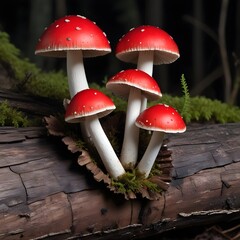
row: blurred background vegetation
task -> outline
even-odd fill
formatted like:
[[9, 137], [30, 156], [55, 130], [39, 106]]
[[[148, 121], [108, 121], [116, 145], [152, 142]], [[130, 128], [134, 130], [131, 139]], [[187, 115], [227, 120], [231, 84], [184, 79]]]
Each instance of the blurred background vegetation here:
[[0, 10], [0, 30], [8, 33], [13, 44], [22, 51], [24, 57], [28, 58], [40, 68], [46, 71], [66, 71], [65, 59], [48, 58], [34, 55], [35, 46], [45, 27], [49, 25], [55, 20], [65, 15], [76, 14], [85, 16], [96, 23], [107, 35], [112, 47], [112, 53], [105, 56], [85, 60], [85, 66], [87, 77], [90, 82], [102, 83], [103, 79], [114, 74], [123, 69], [131, 68], [136, 66], [121, 62], [116, 58], [114, 53], [116, 44], [119, 38], [133, 27], [140, 25], [147, 24], [158, 26], [171, 34], [179, 47], [181, 56], [176, 62], [166, 65], [155, 66], [153, 75], [158, 82], [163, 93], [178, 95], [181, 91], [180, 78], [183, 73], [188, 83], [191, 96], [204, 96], [240, 106], [240, 100], [239, 92], [240, 74], [240, 0], [197, 0], [193, 1], [189, 0], [176, 1], [172, 0], [104, 0], [100, 1], [94, 0], [2, 0]]

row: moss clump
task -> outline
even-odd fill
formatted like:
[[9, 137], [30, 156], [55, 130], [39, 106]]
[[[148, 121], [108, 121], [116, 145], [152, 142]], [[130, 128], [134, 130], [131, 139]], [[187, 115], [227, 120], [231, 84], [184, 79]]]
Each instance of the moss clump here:
[[141, 191], [141, 189], [147, 189], [147, 190], [152, 192], [159, 193], [162, 191], [158, 186], [158, 185], [154, 183], [149, 180], [144, 178], [144, 176], [139, 173], [135, 168], [134, 170], [130, 171], [127, 172], [120, 177], [116, 180], [112, 179], [112, 181], [111, 185], [115, 187], [116, 188], [118, 192], [123, 194], [132, 192], [135, 193], [140, 193]]
[[[218, 123], [223, 123], [240, 122], [240, 108], [236, 106], [229, 105], [218, 100], [212, 100], [208, 98], [202, 96], [200, 97], [190, 97], [190, 105], [188, 108], [187, 113], [183, 116], [185, 121], [188, 123], [191, 122], [196, 122], [203, 123], [207, 122]], [[181, 97], [175, 97], [165, 94], [160, 101], [161, 102], [170, 105], [175, 108], [180, 112], [184, 103], [184, 99]], [[152, 102], [151, 105], [155, 103]]]
[[22, 57], [20, 50], [15, 47], [10, 41], [8, 34], [0, 31], [0, 63], [4, 68], [7, 72], [10, 77], [14, 80], [14, 86], [17, 90], [26, 92], [33, 95], [46, 97], [50, 98], [57, 99], [57, 100], [69, 97], [68, 84], [66, 75], [62, 71], [56, 72], [50, 72], [48, 73], [44, 72], [38, 68], [26, 58]]
[[7, 126], [22, 127], [26, 127], [28, 126], [30, 122], [28, 119], [22, 112], [18, 111], [10, 106], [7, 101], [6, 99], [5, 101], [1, 102], [0, 105], [0, 125], [3, 126]]

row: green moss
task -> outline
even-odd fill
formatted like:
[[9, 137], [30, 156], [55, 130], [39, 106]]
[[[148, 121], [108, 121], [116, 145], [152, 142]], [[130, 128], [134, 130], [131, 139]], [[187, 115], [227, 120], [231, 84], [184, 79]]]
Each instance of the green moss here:
[[10, 106], [7, 101], [6, 99], [5, 101], [1, 102], [0, 105], [0, 125], [3, 126], [7, 126], [22, 127], [26, 127], [28, 126], [30, 122], [26, 116], [21, 112], [11, 107]]
[[39, 74], [32, 77], [24, 86], [24, 91], [33, 95], [45, 97], [47, 98], [61, 100], [65, 98], [69, 98], [69, 92], [68, 88], [67, 77], [63, 74], [64, 73], [60, 71], [58, 72], [47, 72], [49, 73], [43, 72], [39, 72]]
[[35, 64], [31, 63], [29, 59], [22, 57], [20, 50], [15, 47], [10, 41], [8, 34], [0, 31], [0, 63], [6, 70], [8, 74], [14, 81], [14, 86], [16, 90], [23, 91], [30, 94], [40, 96], [57, 99], [61, 99], [69, 97], [68, 88], [67, 78], [65, 74], [61, 71], [57, 72], [51, 72], [47, 73], [38, 68]]
[[[236, 106], [229, 105], [218, 100], [212, 100], [208, 98], [202, 96], [200, 97], [190, 97], [190, 105], [187, 114], [183, 116], [185, 121], [188, 123], [191, 122], [197, 122], [204, 123], [208, 122], [219, 123], [223, 123], [240, 122], [240, 108]], [[180, 112], [184, 103], [184, 99], [180, 97], [175, 97], [165, 94], [159, 102], [165, 103], [174, 107]], [[151, 105], [158, 102], [153, 103], [152, 101]]]
[[116, 180], [112, 179], [112, 183], [110, 184], [116, 188], [118, 192], [123, 193], [123, 194], [131, 192], [135, 193], [139, 193], [141, 189], [148, 189], [148, 190], [156, 193], [160, 193], [161, 191], [161, 189], [154, 183], [144, 178], [144, 176], [139, 173], [135, 168], [134, 170], [130, 171], [127, 172], [120, 177]]

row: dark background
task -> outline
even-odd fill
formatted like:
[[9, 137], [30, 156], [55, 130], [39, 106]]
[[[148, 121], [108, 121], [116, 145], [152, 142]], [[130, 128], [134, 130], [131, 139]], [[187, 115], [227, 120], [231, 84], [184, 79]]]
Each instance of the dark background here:
[[75, 0], [3, 0], [0, 4], [0, 30], [5, 31], [9, 34], [12, 42], [22, 51], [23, 55], [35, 63], [44, 70], [62, 70], [66, 72], [65, 59], [48, 58], [34, 55], [35, 46], [45, 27], [49, 25], [55, 20], [65, 15], [78, 14], [86, 17], [93, 21], [106, 33], [112, 48], [112, 53], [105, 56], [84, 60], [87, 77], [90, 82], [102, 82], [105, 77], [110, 76], [123, 69], [136, 67], [136, 65], [126, 64], [117, 59], [114, 53], [116, 44], [119, 38], [133, 27], [146, 24], [158, 26], [168, 32], [178, 44], [181, 56], [176, 62], [166, 65], [155, 66], [153, 75], [158, 82], [163, 93], [176, 94], [181, 94], [180, 78], [181, 74], [185, 75], [192, 96], [200, 95], [234, 104], [240, 105], [239, 89], [240, 69], [239, 65], [240, 53], [240, 0], [234, 0], [184, 0], [180, 1], [172, 0]]

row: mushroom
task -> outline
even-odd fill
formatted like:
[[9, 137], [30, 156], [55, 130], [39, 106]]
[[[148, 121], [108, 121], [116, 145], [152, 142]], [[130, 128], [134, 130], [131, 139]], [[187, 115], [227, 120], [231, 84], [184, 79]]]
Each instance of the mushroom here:
[[111, 99], [98, 90], [90, 89], [86, 89], [77, 93], [72, 99], [67, 107], [65, 115], [65, 121], [69, 123], [76, 123], [84, 121], [91, 135], [94, 144], [109, 175], [114, 178], [118, 178], [125, 173], [125, 171], [119, 160], [101, 125], [98, 118], [105, 116], [114, 110], [115, 106]]
[[[84, 89], [89, 88], [84, 67], [83, 58], [101, 56], [111, 52], [110, 45], [105, 33], [93, 22], [85, 17], [78, 15], [68, 15], [70, 16], [65, 16], [57, 20], [48, 27], [45, 30], [39, 40], [36, 47], [35, 54], [50, 57], [66, 57], [67, 63], [67, 70], [69, 90], [71, 98], [78, 92]], [[81, 124], [81, 131], [85, 140], [89, 141], [91, 137], [88, 130], [84, 124]]]
[[[121, 38], [117, 44], [115, 53], [117, 58], [125, 62], [137, 64], [137, 68], [147, 73], [152, 77], [153, 68], [153, 64], [158, 65], [171, 63], [178, 59], [180, 55], [178, 47], [172, 37], [166, 32], [158, 27], [148, 25], [144, 25], [132, 29]], [[142, 111], [146, 108], [147, 102], [145, 97], [143, 97], [142, 102]]]
[[128, 98], [128, 104], [126, 114], [126, 118], [124, 136], [122, 148], [120, 158], [120, 160], [125, 169], [130, 169], [134, 167], [137, 161], [138, 153], [139, 133], [139, 129], [135, 125], [135, 121], [140, 113], [141, 103], [141, 96], [143, 95], [152, 100], [156, 100], [162, 96], [160, 89], [157, 83], [151, 76], [144, 72], [140, 70], [136, 69], [127, 69], [129, 70], [124, 70], [111, 77], [106, 84], [106, 88], [110, 90], [115, 94], [124, 98]]
[[145, 152], [137, 166], [138, 171], [143, 174], [147, 179], [157, 156], [161, 147], [165, 133], [181, 133], [186, 131], [186, 126], [181, 116], [173, 107], [163, 104], [158, 104], [148, 108], [141, 113], [136, 120], [135, 124], [140, 128], [151, 131], [153, 131], [150, 141], [145, 151]]
[[70, 16], [65, 16], [57, 20], [53, 23], [47, 28], [46, 28], [41, 37], [40, 37], [35, 50], [35, 54], [44, 56], [53, 57], [66, 57], [67, 61], [67, 68], [69, 87], [70, 94], [71, 98], [78, 92], [89, 87], [87, 81], [84, 68], [83, 59], [85, 57], [90, 57], [101, 56], [111, 52], [110, 44], [105, 34], [96, 24], [85, 17], [78, 15], [68, 15]]

